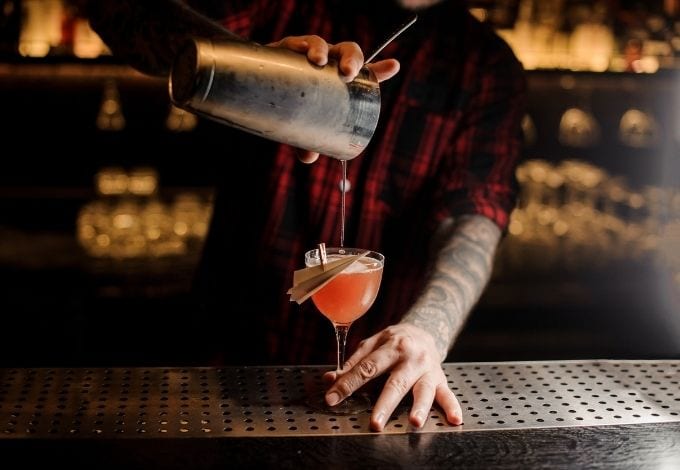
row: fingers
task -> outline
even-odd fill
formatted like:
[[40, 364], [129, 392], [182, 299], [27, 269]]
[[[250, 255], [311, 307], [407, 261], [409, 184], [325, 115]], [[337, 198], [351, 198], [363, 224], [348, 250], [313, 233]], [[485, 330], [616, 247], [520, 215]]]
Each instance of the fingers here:
[[276, 42], [268, 44], [269, 46], [278, 47], [284, 47], [297, 52], [306, 54], [308, 60], [312, 63], [323, 67], [328, 61], [329, 44], [319, 36], [313, 35], [308, 35], [306, 36], [295, 36], [287, 37]]
[[[463, 424], [461, 407], [454, 393], [450, 390], [442, 373], [440, 378], [435, 374], [428, 373], [419, 378], [412, 386], [413, 394], [413, 403], [409, 416], [409, 423], [418, 428], [422, 427], [427, 420], [429, 412], [435, 400], [443, 410], [449, 423], [453, 425]], [[371, 430], [382, 431], [388, 419], [411, 387], [412, 376], [395, 370], [390, 377], [374, 407], [370, 422]]]
[[346, 41], [329, 47], [329, 56], [330, 56], [338, 60], [338, 67], [341, 74], [347, 81], [351, 81], [356, 77], [364, 63], [364, 57], [360, 47], [357, 43]]
[[372, 379], [384, 373], [394, 362], [394, 360], [389, 352], [376, 352], [361, 360], [356, 366], [339, 376], [333, 384], [328, 390], [325, 397], [329, 406], [334, 406], [352, 394]]
[[307, 41], [309, 44], [309, 48], [307, 52], [307, 56], [310, 61], [315, 64], [321, 66], [326, 65], [328, 61], [329, 46], [325, 40], [315, 35], [307, 36]]
[[[381, 345], [384, 341], [382, 333], [378, 333], [360, 342], [356, 350], [345, 362], [342, 366], [342, 374], [335, 371], [330, 371], [324, 374], [324, 378], [334, 382], [342, 375], [350, 374], [350, 378], [344, 380], [350, 380], [357, 384], [356, 388], [353, 388], [347, 396], [367, 382], [374, 376], [379, 374], [377, 366], [373, 366], [376, 362], [374, 358], [367, 357]], [[352, 374], [361, 376], [356, 380], [351, 379]], [[341, 399], [346, 398], [343, 395]]]
[[462, 410], [457, 399], [446, 383], [445, 382], [437, 387], [435, 395], [435, 398], [437, 402], [442, 408], [446, 415], [448, 422], [453, 425], [459, 425], [463, 423]]
[[[364, 63], [364, 55], [357, 43], [351, 42], [342, 42], [329, 47], [329, 56], [337, 58], [339, 62], [339, 69], [344, 78], [348, 81], [353, 80], [358, 74]], [[368, 68], [373, 71], [378, 81], [381, 82], [390, 79], [400, 71], [400, 63], [394, 59], [388, 59], [376, 62], [367, 65]]]
[[360, 360], [367, 356], [378, 347], [379, 343], [383, 341], [382, 332], [374, 335], [361, 341], [352, 355], [347, 359], [343, 365], [343, 370], [351, 369], [358, 364]]
[[425, 424], [430, 410], [435, 399], [436, 387], [433, 383], [425, 378], [422, 378], [417, 381], [413, 388], [413, 395], [414, 399], [409, 418], [410, 423], [414, 426], [420, 428]]
[[410, 423], [417, 427], [421, 427], [425, 424], [430, 409], [435, 399], [444, 412], [449, 423], [453, 425], [458, 425], [462, 424], [462, 410], [458, 401], [454, 394], [447, 385], [445, 374], [441, 373], [439, 377], [432, 381], [424, 375], [413, 387], [413, 393], [414, 399], [409, 418]]
[[333, 383], [337, 380], [338, 376], [337, 372], [335, 370], [331, 371], [328, 371], [323, 374], [322, 379], [324, 383], [330, 387]]
[[387, 421], [398, 405], [414, 384], [417, 378], [412, 376], [403, 368], [398, 368], [393, 370], [386, 382], [380, 395], [373, 408], [370, 420], [370, 426], [373, 431], [382, 431]]
[[267, 44], [267, 46], [274, 47], [283, 47], [299, 53], [306, 53], [309, 48], [309, 43], [306, 38], [306, 36], [290, 36], [282, 39], [278, 41]]
[[[348, 82], [355, 78], [364, 64], [364, 55], [358, 44], [351, 41], [346, 41], [331, 45], [322, 38], [316, 35], [308, 35], [304, 36], [290, 36], [268, 45], [275, 47], [284, 47], [299, 53], [305, 54], [311, 63], [321, 66], [327, 65], [329, 57], [338, 60], [338, 68], [341, 75]], [[387, 59], [369, 64], [368, 67], [372, 70], [379, 82], [387, 80], [397, 74], [400, 68], [399, 62], [394, 59]]]
[[367, 65], [368, 68], [372, 70], [376, 77], [379, 83], [380, 82], [387, 80], [391, 78], [399, 72], [400, 68], [400, 64], [397, 60], [393, 59], [388, 59], [373, 63]]

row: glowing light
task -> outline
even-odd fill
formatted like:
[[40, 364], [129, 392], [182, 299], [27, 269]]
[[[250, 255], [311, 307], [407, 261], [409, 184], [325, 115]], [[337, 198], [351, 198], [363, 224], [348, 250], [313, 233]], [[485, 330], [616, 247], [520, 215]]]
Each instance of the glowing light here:
[[154, 194], [157, 190], [158, 186], [158, 174], [153, 168], [136, 168], [131, 171], [129, 175], [129, 184], [128, 189], [131, 194], [145, 196]]
[[166, 127], [173, 132], [185, 132], [193, 130], [198, 123], [198, 118], [193, 114], [179, 108], [171, 105], [169, 114], [166, 120]]
[[562, 116], [559, 125], [559, 140], [562, 144], [574, 147], [582, 148], [592, 146], [598, 142], [600, 135], [600, 127], [595, 118], [592, 114], [579, 108], [574, 107], [566, 110]]
[[180, 193], [172, 203], [155, 198], [158, 188], [158, 174], [154, 168], [135, 168], [129, 171], [115, 166], [99, 170], [95, 178], [99, 198], [82, 207], [77, 218], [76, 234], [79, 242], [88, 255], [99, 258], [125, 259], [174, 256], [186, 253], [190, 242], [195, 246], [195, 241], [202, 241], [206, 236], [212, 211], [212, 201], [206, 201], [193, 192]]
[[484, 8], [470, 8], [469, 10], [472, 15], [481, 22], [483, 22], [487, 21], [488, 17], [488, 10]]
[[92, 58], [96, 58], [102, 55], [109, 54], [110, 52], [102, 40], [92, 29], [88, 21], [83, 19], [77, 19], [74, 24], [73, 43], [73, 52], [76, 57], [89, 59]]
[[120, 99], [117, 87], [114, 81], [111, 80], [106, 82], [103, 94], [102, 103], [96, 121], [97, 128], [106, 131], [119, 131], [124, 129], [126, 122], [121, 107]]
[[133, 215], [129, 214], [118, 214], [113, 217], [113, 226], [118, 229], [128, 229], [133, 227], [135, 221]]
[[182, 222], [176, 222], [174, 226], [174, 231], [177, 235], [182, 236], [186, 235], [188, 232], [188, 227], [186, 223]]
[[57, 46], [61, 41], [62, 36], [61, 23], [64, 7], [61, 0], [25, 0], [21, 2], [22, 8], [23, 23], [20, 34], [18, 50], [22, 56], [33, 57], [44, 57], [48, 55], [52, 46]]
[[659, 126], [652, 115], [638, 109], [629, 109], [622, 115], [619, 125], [619, 136], [621, 140], [625, 145], [636, 148], [642, 148], [651, 146], [657, 142], [659, 138]]
[[107, 247], [110, 246], [110, 241], [111, 241], [109, 236], [105, 234], [101, 234], [96, 237], [96, 242], [99, 246], [103, 247]]
[[110, 168], [106, 168], [98, 172], [95, 176], [95, 185], [98, 192], [103, 195], [121, 195], [127, 193], [129, 178], [126, 172], [122, 168], [112, 167]]
[[674, 274], [680, 272], [680, 194], [676, 189], [650, 186], [637, 191], [630, 190], [622, 176], [611, 177], [605, 170], [590, 163], [578, 160], [565, 160], [555, 165], [543, 160], [527, 160], [519, 166], [516, 172], [521, 188], [519, 207], [512, 212], [508, 228], [509, 238], [502, 251], [506, 257], [499, 264], [511, 268], [513, 263], [522, 263], [517, 269], [528, 269], [528, 265], [535, 263], [534, 268], [549, 269], [560, 267], [578, 268], [582, 266], [591, 266], [595, 262], [603, 264], [611, 260], [640, 260], [655, 256]]

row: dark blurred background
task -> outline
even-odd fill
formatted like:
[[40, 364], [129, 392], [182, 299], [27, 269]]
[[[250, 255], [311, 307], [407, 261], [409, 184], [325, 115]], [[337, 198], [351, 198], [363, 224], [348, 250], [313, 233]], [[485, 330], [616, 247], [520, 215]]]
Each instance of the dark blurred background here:
[[[170, 106], [165, 81], [146, 77], [115, 61], [69, 0], [0, 0], [0, 85], [2, 153], [0, 181], [0, 366], [143, 365], [191, 364], [195, 355], [185, 347], [182, 324], [196, 312], [187, 293], [210, 219], [216, 165], [229, 161], [229, 147], [221, 138], [221, 126]], [[680, 0], [629, 1], [567, 0], [470, 0], [472, 14], [496, 27], [529, 71], [530, 107], [523, 123], [528, 156], [517, 172], [523, 193], [497, 259], [494, 278], [448, 359], [459, 361], [607, 358], [680, 358], [680, 6]]]

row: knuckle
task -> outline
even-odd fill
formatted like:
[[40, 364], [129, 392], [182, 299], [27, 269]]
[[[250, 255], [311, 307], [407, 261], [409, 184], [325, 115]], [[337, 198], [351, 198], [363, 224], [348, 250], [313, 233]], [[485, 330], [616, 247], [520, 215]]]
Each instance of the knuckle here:
[[386, 381], [385, 387], [389, 387], [393, 389], [401, 396], [406, 394], [409, 390], [410, 386], [408, 382], [405, 377], [399, 376], [392, 376]]
[[409, 353], [415, 350], [416, 343], [414, 339], [411, 335], [401, 335], [396, 338], [396, 344], [397, 350], [401, 353]]
[[342, 380], [337, 383], [337, 389], [343, 397], [345, 397], [350, 396], [353, 392], [354, 391], [350, 381], [348, 380]]
[[374, 361], [365, 359], [361, 361], [358, 365], [358, 367], [360, 374], [363, 379], [370, 379], [376, 375], [378, 369], [377, 365]]
[[418, 368], [426, 368], [428, 363], [429, 363], [429, 358], [427, 354], [424, 350], [420, 350], [415, 353], [413, 357], [413, 360], [415, 364]]
[[384, 330], [388, 336], [395, 336], [398, 332], [399, 330], [396, 325], [390, 325]]
[[353, 361], [351, 357], [347, 359], [346, 359], [344, 363], [343, 362], [341, 371], [348, 371], [355, 367], [355, 363], [356, 365], [355, 361]]
[[390, 327], [385, 328], [382, 333], [382, 342], [385, 343], [389, 342], [398, 341], [399, 337], [400, 337], [399, 330], [393, 326], [388, 326]]
[[354, 41], [346, 41], [342, 44], [345, 45], [347, 47], [355, 50], [360, 51], [361, 49], [358, 43]]
[[431, 381], [427, 379], [421, 378], [423, 379], [419, 380], [418, 385], [420, 389], [426, 391], [431, 392], [433, 393], [436, 389], [436, 384]]

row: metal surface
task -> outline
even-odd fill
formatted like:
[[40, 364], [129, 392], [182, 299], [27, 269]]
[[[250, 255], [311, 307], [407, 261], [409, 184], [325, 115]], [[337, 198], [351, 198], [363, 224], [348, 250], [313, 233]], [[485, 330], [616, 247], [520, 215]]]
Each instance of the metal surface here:
[[376, 76], [365, 66], [355, 79], [347, 83], [340, 77], [336, 62], [331, 61], [324, 67], [312, 65], [305, 55], [282, 48], [262, 46], [251, 42], [224, 40], [194, 40], [179, 53], [174, 63], [169, 85], [171, 98], [177, 106], [196, 112], [231, 126], [262, 137], [344, 160], [352, 159], [360, 154], [368, 144], [376, 128], [380, 111], [380, 91]]
[[[314, 367], [215, 368], [44, 369], [0, 369], [0, 439], [23, 438], [105, 437], [123, 438], [338, 435], [369, 433], [367, 413], [351, 416], [335, 416], [317, 412], [305, 403], [305, 398], [322, 389], [321, 374], [328, 368]], [[434, 408], [423, 430], [415, 430], [408, 423], [408, 404], [401, 405], [386, 426], [384, 433], [429, 432], [454, 432], [545, 427], [583, 426], [680, 421], [680, 361], [597, 361], [573, 362], [482, 363], [446, 364], [445, 371], [464, 411], [464, 426], [450, 427], [441, 412]]]

